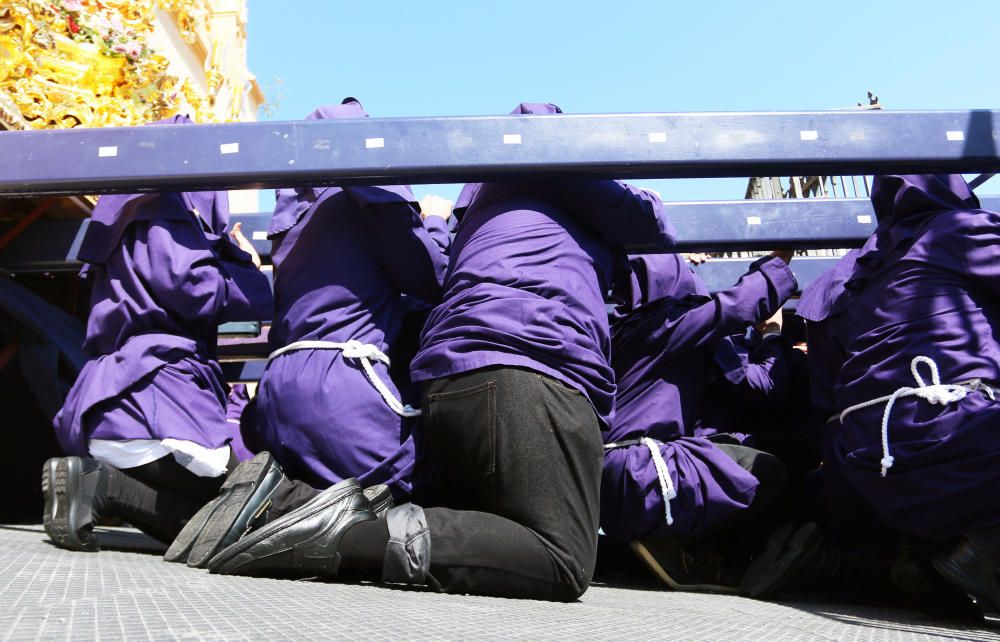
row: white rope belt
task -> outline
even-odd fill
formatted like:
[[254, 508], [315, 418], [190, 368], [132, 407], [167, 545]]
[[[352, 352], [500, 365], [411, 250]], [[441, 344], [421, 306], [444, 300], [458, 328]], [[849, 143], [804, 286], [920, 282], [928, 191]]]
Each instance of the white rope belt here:
[[[984, 383], [979, 379], [953, 384], [941, 384], [937, 365], [930, 357], [918, 356], [911, 361], [910, 369], [916, 383], [916, 387], [901, 387], [890, 395], [878, 398], [849, 407], [840, 413], [839, 418], [841, 424], [850, 412], [884, 403], [886, 405], [883, 415], [881, 427], [881, 436], [883, 456], [881, 460], [881, 476], [885, 477], [889, 468], [893, 467], [894, 459], [890, 453], [888, 427], [891, 411], [896, 400], [906, 397], [915, 396], [936, 405], [945, 405], [962, 400], [971, 391], [981, 391], [993, 401], [997, 400], [992, 387]], [[927, 384], [918, 372], [918, 365], [924, 363], [930, 367], [931, 383]]]
[[402, 402], [393, 395], [372, 367], [371, 361], [383, 363], [387, 368], [390, 364], [389, 358], [375, 346], [371, 344], [365, 344], [355, 340], [342, 343], [318, 340], [304, 340], [294, 342], [276, 350], [269, 355], [268, 363], [285, 353], [303, 350], [341, 350], [345, 359], [355, 359], [359, 361], [369, 381], [381, 395], [387, 405], [398, 415], [405, 418], [420, 416], [422, 411]]
[[656, 470], [664, 503], [666, 525], [672, 525], [674, 521], [672, 515], [670, 501], [676, 498], [677, 494], [665, 462], [659, 449], [661, 442], [648, 437], [638, 438], [609, 443], [604, 446], [605, 451], [637, 445], [642, 445], [647, 447], [650, 453], [652, 461]]

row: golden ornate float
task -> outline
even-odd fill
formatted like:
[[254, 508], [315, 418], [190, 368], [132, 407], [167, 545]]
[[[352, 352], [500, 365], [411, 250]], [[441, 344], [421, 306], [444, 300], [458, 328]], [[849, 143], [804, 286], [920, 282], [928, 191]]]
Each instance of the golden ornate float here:
[[[238, 119], [245, 82], [243, 76], [227, 82], [219, 50], [233, 46], [211, 35], [212, 0], [5, 0], [0, 7], [0, 125], [13, 129], [117, 126], [147, 123], [183, 110], [200, 122]], [[166, 16], [174, 24], [170, 27], [204, 59], [205, 89], [201, 89], [188, 78], [172, 74], [167, 58], [148, 44], [156, 24]], [[217, 96], [225, 96], [225, 105], [216, 104]], [[245, 47], [242, 40], [235, 46]]]

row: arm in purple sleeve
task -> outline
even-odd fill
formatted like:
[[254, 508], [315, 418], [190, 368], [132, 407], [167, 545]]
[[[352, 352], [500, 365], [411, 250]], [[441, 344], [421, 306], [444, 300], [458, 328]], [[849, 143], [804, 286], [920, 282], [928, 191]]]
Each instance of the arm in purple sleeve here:
[[439, 216], [430, 215], [423, 219], [423, 224], [429, 236], [438, 247], [443, 255], [449, 253], [452, 240], [452, 236], [449, 223], [450, 219], [445, 219]]
[[958, 225], [955, 233], [943, 236], [941, 246], [954, 257], [947, 264], [964, 265], [965, 271], [974, 283], [996, 296], [1000, 294], [1000, 214], [989, 212], [977, 213], [966, 225]]
[[263, 272], [254, 265], [249, 254], [238, 248], [227, 238], [223, 238], [220, 243], [224, 249], [220, 254], [219, 268], [226, 280], [227, 298], [220, 318], [220, 322], [272, 320], [274, 311], [273, 297], [270, 284]]
[[413, 207], [405, 203], [392, 204], [364, 208], [359, 218], [372, 239], [374, 252], [396, 286], [402, 293], [411, 295], [428, 303], [438, 303], [442, 294], [442, 286], [448, 265], [445, 242], [446, 228], [437, 230], [435, 221], [427, 227]]
[[[737, 284], [731, 288], [708, 297], [691, 297], [697, 304], [676, 316], [672, 315], [664, 323], [661, 315], [651, 314], [646, 341], [669, 353], [681, 353], [709, 346], [727, 336], [743, 332], [747, 326], [769, 317], [793, 294], [797, 286], [796, 280], [788, 267], [780, 258], [766, 257], [755, 262]], [[667, 298], [648, 307], [651, 311], [661, 306], [677, 305], [677, 300]]]
[[787, 396], [789, 380], [789, 366], [788, 359], [791, 348], [787, 339], [778, 334], [766, 338], [757, 345], [747, 346], [743, 337], [726, 337], [719, 342], [713, 356], [715, 364], [720, 368], [725, 379], [732, 387], [739, 397], [748, 402], [760, 405], [781, 404]]
[[265, 276], [251, 264], [246, 254], [246, 265], [236, 261], [224, 261], [213, 251], [204, 235], [192, 222], [173, 219], [136, 222], [133, 255], [136, 271], [162, 306], [178, 316], [189, 319], [201, 319], [219, 322], [234, 320], [255, 320], [270, 317], [272, 307], [270, 290]]

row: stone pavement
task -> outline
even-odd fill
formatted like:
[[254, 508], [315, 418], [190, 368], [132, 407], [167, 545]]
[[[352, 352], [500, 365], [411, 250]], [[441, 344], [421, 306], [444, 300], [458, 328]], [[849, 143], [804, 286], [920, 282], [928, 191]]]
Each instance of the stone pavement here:
[[103, 529], [101, 553], [90, 554], [62, 551], [49, 544], [40, 526], [0, 526], [0, 640], [182, 639], [195, 640], [349, 639], [354, 640], [498, 639], [731, 640], [873, 640], [996, 640], [1000, 642], [1000, 622], [991, 622], [982, 628], [966, 629], [931, 620], [917, 613], [825, 603], [767, 603], [736, 597], [691, 594], [601, 586], [592, 587], [578, 603], [563, 604], [465, 596], [451, 596], [374, 586], [213, 576], [203, 571], [161, 561], [162, 546], [129, 529]]

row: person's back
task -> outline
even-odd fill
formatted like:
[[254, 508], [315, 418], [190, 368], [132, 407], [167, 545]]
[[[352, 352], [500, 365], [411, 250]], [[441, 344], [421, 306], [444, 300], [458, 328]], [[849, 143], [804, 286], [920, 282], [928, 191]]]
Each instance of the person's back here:
[[[274, 234], [273, 246], [275, 305], [274, 322], [269, 334], [269, 343], [275, 349], [300, 340], [357, 341], [378, 346], [383, 352], [393, 345], [405, 310], [399, 300], [403, 289], [433, 303], [440, 297], [440, 281], [444, 275], [446, 260], [441, 247], [415, 245], [414, 239], [404, 238], [397, 222], [384, 219], [405, 214], [410, 218], [404, 224], [416, 230], [421, 221], [408, 210], [413, 198], [407, 187], [381, 188], [354, 188], [355, 192], [381, 190], [399, 196], [398, 211], [393, 214], [384, 211], [364, 209], [347, 192], [339, 190], [322, 198], [289, 230]], [[436, 274], [435, 280], [415, 278], [413, 284], [400, 280], [398, 273], [405, 268], [415, 275]], [[446, 235], [442, 219], [433, 216], [427, 223], [442, 228], [435, 240]], [[417, 242], [431, 237], [414, 234]]]
[[424, 328], [421, 349], [411, 367], [416, 379], [498, 365], [524, 367], [552, 376], [588, 395], [603, 418], [609, 416], [615, 387], [606, 356], [609, 351], [608, 329], [603, 293], [610, 289], [614, 257], [611, 248], [551, 200], [521, 196], [519, 187], [490, 184], [479, 187], [475, 200], [461, 220], [451, 252], [453, 257], [441, 304], [431, 314]]
[[[991, 385], [1000, 380], [1000, 347], [993, 329], [1000, 318], [1000, 271], [1000, 215], [978, 209], [978, 202], [959, 176], [878, 177], [872, 199], [880, 219], [876, 248], [860, 257], [847, 287], [853, 293], [846, 314], [849, 353], [838, 378], [836, 393], [840, 411], [890, 395], [902, 387], [919, 387], [914, 371], [929, 385], [935, 375], [943, 385], [979, 380]], [[1000, 416], [988, 390], [969, 387], [962, 398], [936, 407], [916, 395], [897, 399], [888, 413], [884, 402], [848, 411], [838, 432], [836, 455], [844, 460], [844, 472], [889, 524], [905, 532], [940, 541], [970, 527], [991, 525], [999, 520], [986, 506], [995, 504], [996, 493], [983, 495], [986, 505], [973, 502], [966, 492], [981, 492], [1000, 483], [992, 465], [995, 422]], [[914, 505], [936, 506], [933, 511], [914, 510]], [[930, 362], [914, 361], [925, 356]]]
[[[430, 217], [426, 228], [409, 188], [404, 186], [280, 190], [269, 233], [273, 241], [275, 316], [269, 339], [273, 352], [258, 388], [256, 446], [270, 451], [290, 476], [322, 489], [352, 476], [367, 484], [387, 483], [398, 498], [407, 497], [412, 490], [413, 442], [409, 437], [418, 412], [403, 405], [389, 373], [389, 360], [385, 356], [397, 338], [406, 311], [401, 292], [434, 304], [438, 300], [447, 263], [448, 234], [442, 218]], [[367, 116], [355, 99], [346, 99], [343, 104], [319, 108], [309, 118], [361, 118]]]

